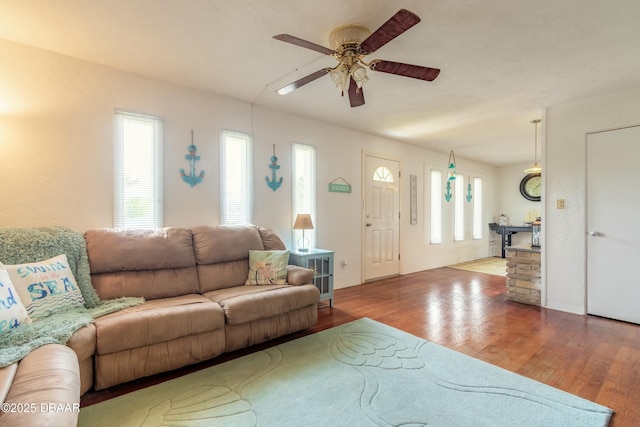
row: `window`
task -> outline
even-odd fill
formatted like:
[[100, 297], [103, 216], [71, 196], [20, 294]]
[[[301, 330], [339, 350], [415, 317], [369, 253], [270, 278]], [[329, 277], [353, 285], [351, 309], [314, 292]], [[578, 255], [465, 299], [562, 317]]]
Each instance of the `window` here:
[[431, 202], [430, 217], [430, 244], [438, 244], [442, 242], [442, 172], [438, 170], [431, 170], [431, 191], [430, 198]]
[[482, 203], [483, 199], [482, 184], [482, 178], [475, 177], [473, 181], [473, 239], [482, 239], [484, 227], [483, 228], [482, 210], [483, 208]]
[[[293, 179], [292, 191], [293, 209], [292, 226], [297, 214], [302, 213], [306, 213], [310, 214], [315, 228], [316, 224], [316, 218], [315, 214], [316, 206], [316, 151], [315, 147], [298, 143], [294, 143], [292, 147]], [[304, 237], [309, 240], [309, 247], [315, 247], [315, 230], [305, 230]], [[298, 240], [302, 238], [302, 230], [293, 230], [292, 239], [292, 247], [298, 248]]]
[[115, 133], [114, 208], [114, 228], [157, 228], [163, 226], [162, 153], [162, 122], [160, 118], [138, 114], [115, 111]]
[[454, 194], [454, 241], [460, 241], [464, 240], [465, 230], [464, 224], [465, 194], [464, 176], [460, 174], [456, 174]]
[[380, 182], [393, 183], [394, 179], [393, 175], [390, 170], [386, 167], [382, 166], [379, 166], [374, 172], [372, 179], [375, 182]]
[[223, 131], [221, 135], [220, 152], [220, 223], [226, 225], [248, 224], [252, 222], [252, 205], [253, 193], [252, 184], [253, 180], [252, 153], [252, 143], [250, 135], [242, 133]]

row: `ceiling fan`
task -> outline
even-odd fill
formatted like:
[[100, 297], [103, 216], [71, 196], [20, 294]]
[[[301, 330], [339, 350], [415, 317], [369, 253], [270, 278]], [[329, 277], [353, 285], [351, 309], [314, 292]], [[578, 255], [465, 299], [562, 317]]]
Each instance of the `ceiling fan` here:
[[329, 73], [332, 80], [343, 95], [346, 91], [349, 96], [351, 108], [365, 104], [362, 86], [368, 79], [365, 66], [374, 71], [393, 74], [432, 82], [440, 74], [440, 69], [376, 59], [366, 63], [363, 58], [372, 53], [420, 22], [420, 18], [415, 14], [405, 9], [401, 9], [373, 33], [363, 26], [353, 25], [342, 26], [333, 30], [329, 38], [333, 50], [288, 34], [273, 35], [274, 39], [286, 42], [332, 56], [338, 61], [338, 65], [321, 69], [277, 90], [278, 94], [285, 95]]

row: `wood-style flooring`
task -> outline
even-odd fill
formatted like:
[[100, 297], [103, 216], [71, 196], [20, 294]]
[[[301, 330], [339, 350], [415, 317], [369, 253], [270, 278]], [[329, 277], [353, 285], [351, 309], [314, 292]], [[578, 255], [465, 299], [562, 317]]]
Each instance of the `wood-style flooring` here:
[[86, 393], [80, 403], [85, 406], [216, 364], [276, 344], [364, 317], [370, 318], [538, 381], [609, 407], [615, 411], [610, 427], [640, 426], [640, 326], [597, 317], [576, 315], [508, 301], [504, 297], [505, 277], [444, 267], [385, 279], [334, 291], [334, 306], [319, 308], [319, 321], [313, 328], [264, 344], [225, 355], [210, 361], [169, 373], [139, 380], [104, 391]]

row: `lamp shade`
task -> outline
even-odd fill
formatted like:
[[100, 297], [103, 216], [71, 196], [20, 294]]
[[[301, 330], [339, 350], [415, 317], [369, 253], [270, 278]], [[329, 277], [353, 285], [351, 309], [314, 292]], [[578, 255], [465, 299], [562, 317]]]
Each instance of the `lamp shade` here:
[[301, 230], [310, 229], [314, 229], [310, 214], [297, 214], [293, 227], [293, 229]]

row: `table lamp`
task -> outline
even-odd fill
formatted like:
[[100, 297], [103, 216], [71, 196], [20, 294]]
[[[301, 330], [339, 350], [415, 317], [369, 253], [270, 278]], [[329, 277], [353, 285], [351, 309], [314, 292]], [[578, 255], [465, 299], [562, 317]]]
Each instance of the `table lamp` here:
[[293, 227], [294, 230], [302, 230], [302, 238], [298, 240], [298, 250], [301, 252], [305, 252], [310, 251], [308, 247], [309, 243], [308, 239], [305, 238], [304, 233], [304, 229], [314, 229], [310, 214], [297, 214]]

